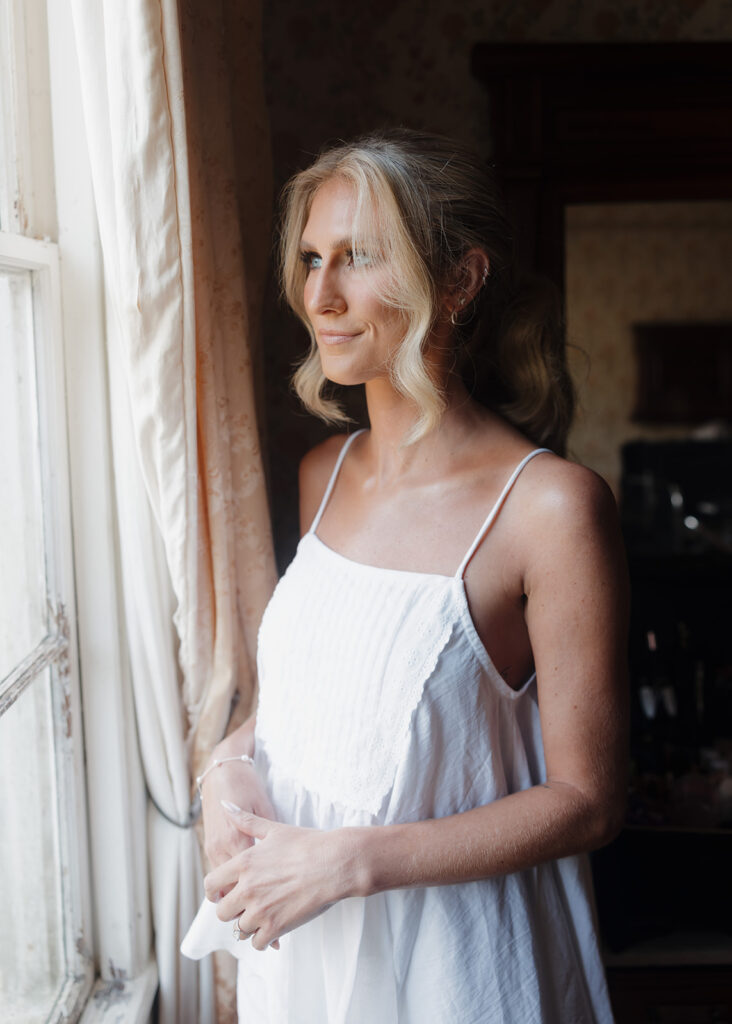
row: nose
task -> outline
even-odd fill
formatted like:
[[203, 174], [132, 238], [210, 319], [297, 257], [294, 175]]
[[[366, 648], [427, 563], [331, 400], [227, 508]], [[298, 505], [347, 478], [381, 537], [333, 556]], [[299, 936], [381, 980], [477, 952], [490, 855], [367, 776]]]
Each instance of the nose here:
[[339, 313], [345, 311], [347, 305], [341, 284], [340, 275], [337, 268], [324, 264], [321, 268], [310, 273], [306, 282], [304, 298], [306, 307], [311, 314]]

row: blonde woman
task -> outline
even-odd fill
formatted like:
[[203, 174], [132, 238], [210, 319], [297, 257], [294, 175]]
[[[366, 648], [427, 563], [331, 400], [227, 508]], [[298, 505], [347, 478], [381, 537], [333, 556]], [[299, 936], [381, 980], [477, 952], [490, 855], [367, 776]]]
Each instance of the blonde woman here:
[[302, 541], [263, 618], [259, 650], [260, 694], [256, 716], [219, 746], [201, 784], [207, 847], [214, 868], [205, 879], [207, 899], [183, 947], [192, 956], [227, 947], [239, 957], [238, 1019], [277, 1024], [487, 1024], [587, 1024], [612, 1020], [596, 936], [585, 852], [612, 839], [623, 817], [626, 746], [626, 578], [614, 504], [607, 486], [592, 472], [561, 457], [573, 407], [556, 310], [546, 292], [517, 290], [510, 232], [488, 171], [457, 142], [397, 129], [371, 135], [326, 152], [287, 186], [282, 237], [284, 294], [309, 331], [311, 345], [294, 383], [306, 407], [337, 425], [345, 420], [327, 385], [365, 386], [369, 428], [332, 437], [305, 456], [300, 473]]

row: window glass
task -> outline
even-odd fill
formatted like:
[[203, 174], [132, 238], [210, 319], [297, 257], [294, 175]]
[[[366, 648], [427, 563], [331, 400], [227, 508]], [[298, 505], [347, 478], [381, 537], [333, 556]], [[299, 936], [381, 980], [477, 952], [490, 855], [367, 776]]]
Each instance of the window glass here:
[[65, 980], [66, 966], [64, 950], [52, 703], [51, 696], [51, 670], [47, 669], [30, 683], [0, 719], [0, 906], [4, 912], [0, 933], [0, 991], [2, 995], [2, 1019], [32, 1024], [46, 1020]]
[[16, 271], [4, 268], [0, 272], [0, 367], [0, 479], [2, 485], [0, 507], [0, 680], [43, 639], [47, 631], [47, 610], [44, 533], [43, 529], [33, 314], [32, 271]]

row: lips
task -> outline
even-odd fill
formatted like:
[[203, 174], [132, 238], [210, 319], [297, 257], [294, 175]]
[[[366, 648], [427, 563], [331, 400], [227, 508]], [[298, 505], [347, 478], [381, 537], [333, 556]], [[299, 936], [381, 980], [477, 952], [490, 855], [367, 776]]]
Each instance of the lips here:
[[344, 344], [356, 338], [361, 332], [348, 332], [339, 330], [318, 331], [318, 338], [326, 345], [333, 345]]

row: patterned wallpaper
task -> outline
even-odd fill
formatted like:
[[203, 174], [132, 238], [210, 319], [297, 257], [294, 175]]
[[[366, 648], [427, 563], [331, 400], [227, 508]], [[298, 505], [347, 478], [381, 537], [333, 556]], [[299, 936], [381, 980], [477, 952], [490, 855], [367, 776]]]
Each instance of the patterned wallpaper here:
[[571, 454], [603, 475], [618, 494], [621, 444], [630, 439], [661, 439], [688, 435], [683, 427], [646, 426], [630, 422], [636, 391], [636, 370], [631, 327], [633, 323], [732, 320], [732, 291], [729, 287], [729, 268], [732, 263], [732, 202], [707, 203], [608, 204], [569, 207], [566, 212], [566, 244], [567, 334], [570, 345], [570, 364], [582, 399], [569, 442]]
[[[276, 189], [328, 140], [350, 137], [374, 126], [393, 122], [439, 131], [470, 140], [479, 151], [489, 154], [487, 97], [481, 85], [470, 75], [470, 53], [475, 42], [563, 42], [707, 40], [732, 39], [732, 2], [728, 0], [552, 0], [464, 0], [459, 6], [448, 0], [372, 0], [368, 3], [348, 4], [317, 0], [304, 5], [295, 0], [264, 0], [265, 82], [270, 112]], [[297, 540], [297, 463], [304, 451], [329, 431], [299, 410], [286, 385], [293, 364], [302, 350], [305, 333], [279, 305], [272, 286], [265, 315], [264, 361], [266, 378], [265, 444], [268, 449], [274, 528], [281, 566], [288, 562]]]

